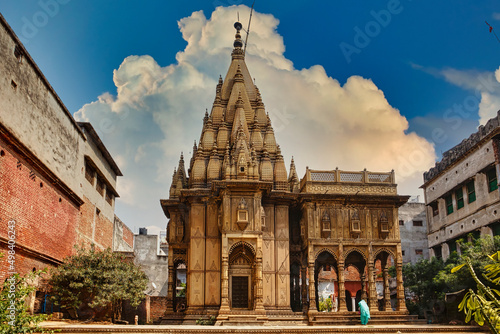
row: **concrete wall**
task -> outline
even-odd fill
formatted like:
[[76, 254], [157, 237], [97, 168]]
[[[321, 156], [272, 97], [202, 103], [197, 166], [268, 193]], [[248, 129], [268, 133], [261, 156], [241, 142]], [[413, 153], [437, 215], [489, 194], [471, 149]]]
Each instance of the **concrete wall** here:
[[[427, 236], [427, 230], [426, 207], [424, 203], [413, 202], [409, 202], [400, 207], [398, 211], [399, 220], [402, 221], [403, 225], [400, 223], [399, 227], [402, 251], [404, 252], [403, 257], [403, 263], [415, 263], [422, 258], [428, 259], [429, 257], [428, 241]], [[414, 226], [414, 221], [422, 221], [422, 226]], [[420, 249], [423, 254], [416, 254]]]
[[114, 221], [113, 238], [113, 251], [124, 252], [132, 252], [134, 247], [134, 235], [132, 231], [115, 215]]
[[[168, 255], [160, 255], [158, 235], [134, 235], [134, 252], [135, 254], [134, 263], [142, 268], [142, 269], [147, 275], [149, 279], [148, 288], [146, 292], [148, 295], [155, 296], [166, 296], [168, 288]], [[156, 287], [154, 287], [152, 283], [154, 283]]]
[[[0, 123], [46, 165], [64, 183], [80, 196], [82, 192], [80, 188], [80, 172], [83, 162], [84, 141], [82, 132], [67, 110], [22, 46], [10, 32], [2, 18], [0, 22], [0, 73], [2, 73], [0, 80]], [[23, 55], [19, 61], [14, 53], [16, 45], [23, 51]]]
[[[497, 169], [495, 154], [496, 146], [493, 139], [477, 143], [468, 153], [464, 154], [451, 164], [440, 174], [436, 176], [425, 185], [424, 189], [427, 207], [426, 212], [428, 220], [428, 243], [430, 248], [437, 248], [441, 249], [441, 255], [445, 259], [449, 256], [450, 250], [447, 242], [451, 242], [455, 239], [465, 237], [472, 232], [491, 235], [491, 230], [488, 226], [500, 219], [500, 195], [498, 189], [489, 193], [487, 177], [485, 171], [490, 168]], [[472, 180], [474, 181], [475, 194], [476, 200], [469, 204], [466, 183]], [[458, 210], [455, 189], [462, 189], [464, 201], [464, 206]], [[453, 213], [448, 214], [444, 197], [448, 194], [452, 194]], [[432, 207], [437, 202], [438, 214], [434, 215]], [[437, 254], [431, 249], [430, 257]]]
[[[9, 237], [8, 222], [15, 221], [15, 232], [16, 252], [15, 257], [16, 271], [22, 274], [32, 270], [58, 265], [67, 256], [73, 254], [75, 245], [95, 243], [99, 248], [113, 247], [114, 200], [109, 203], [104, 195], [98, 193], [94, 185], [85, 179], [85, 159], [91, 159], [99, 173], [115, 194], [116, 178], [121, 173], [90, 125], [83, 126], [86, 132], [75, 121], [1, 14], [0, 16], [0, 112], [0, 224], [5, 225], [0, 231], [0, 250], [7, 254]], [[132, 232], [122, 225], [120, 241], [132, 247]], [[0, 279], [4, 279], [10, 270], [6, 260], [0, 262]]]

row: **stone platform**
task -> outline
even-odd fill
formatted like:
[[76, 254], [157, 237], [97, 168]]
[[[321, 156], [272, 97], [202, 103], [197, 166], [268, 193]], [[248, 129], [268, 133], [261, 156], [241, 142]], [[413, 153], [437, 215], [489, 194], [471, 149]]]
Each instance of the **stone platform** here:
[[367, 334], [371, 333], [388, 334], [419, 334], [423, 333], [434, 334], [440, 334], [444, 333], [453, 334], [459, 334], [463, 333], [472, 334], [485, 334], [490, 332], [477, 327], [469, 326], [426, 325], [369, 325], [365, 326], [357, 325], [348, 326], [344, 325], [330, 326], [201, 326], [191, 325], [187, 326], [163, 325], [97, 325], [75, 324], [68, 324], [60, 322], [46, 322], [41, 325], [48, 330], [58, 330], [58, 333], [85, 334], [91, 333], [96, 334], [104, 333], [109, 334], [134, 333], [156, 333], [187, 334], [202, 333], [219, 334], [240, 333], [242, 334], [249, 333], [288, 334], [315, 334], [319, 333], [326, 334], [339, 334], [343, 333], [356, 334]]

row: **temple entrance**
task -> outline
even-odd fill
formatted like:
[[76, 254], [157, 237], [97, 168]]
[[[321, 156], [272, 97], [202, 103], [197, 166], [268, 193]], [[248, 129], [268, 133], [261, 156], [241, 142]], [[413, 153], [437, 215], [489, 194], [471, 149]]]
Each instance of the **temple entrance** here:
[[249, 308], [249, 289], [248, 291], [249, 283], [249, 276], [232, 276], [232, 308]]
[[229, 293], [230, 307], [236, 309], [253, 309], [253, 280], [255, 276], [253, 272], [254, 268], [255, 258], [252, 248], [248, 244], [241, 242], [233, 248], [229, 257]]
[[324, 251], [317, 257], [315, 267], [315, 274], [316, 304], [317, 309], [322, 312], [334, 312], [338, 310], [338, 285], [337, 262], [333, 255], [329, 251]]

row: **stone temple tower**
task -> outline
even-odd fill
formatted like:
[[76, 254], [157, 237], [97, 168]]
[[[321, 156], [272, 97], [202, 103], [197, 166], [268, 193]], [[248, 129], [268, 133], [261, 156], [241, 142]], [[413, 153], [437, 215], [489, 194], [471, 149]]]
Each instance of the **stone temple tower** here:
[[[237, 22], [235, 39], [229, 68], [224, 79], [219, 78], [211, 111], [204, 114], [201, 136], [186, 167], [182, 153], [173, 177], [168, 199], [160, 201], [168, 219], [169, 267], [168, 301], [164, 322], [193, 323], [198, 319], [213, 316], [222, 324], [243, 323], [261, 324], [273, 321], [296, 323], [330, 323], [348, 316], [356, 317], [354, 308], [348, 311], [358, 297], [369, 300], [373, 309], [377, 307], [376, 270], [383, 271], [383, 312], [396, 312], [392, 315], [398, 322], [405, 313], [400, 263], [401, 255], [396, 209], [409, 198], [397, 195], [393, 172], [381, 173], [307, 170], [303, 179], [299, 182], [293, 158], [288, 172], [258, 88], [254, 83], [245, 62], [245, 56], [240, 32], [241, 24]], [[333, 293], [338, 312], [326, 321], [319, 309], [318, 291], [322, 289], [320, 282], [325, 268], [332, 271]], [[390, 256], [397, 262], [398, 283], [396, 311], [391, 307], [387, 269]], [[348, 268], [353, 267], [358, 274], [350, 282], [346, 275]]]

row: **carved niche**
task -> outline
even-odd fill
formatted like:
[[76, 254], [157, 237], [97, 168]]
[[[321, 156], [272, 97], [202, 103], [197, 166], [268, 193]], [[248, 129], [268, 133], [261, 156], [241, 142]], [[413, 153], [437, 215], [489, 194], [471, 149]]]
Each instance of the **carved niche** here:
[[237, 219], [236, 224], [241, 231], [243, 231], [248, 227], [249, 221], [248, 216], [249, 218], [248, 210], [248, 206], [244, 198], [241, 198], [237, 208]]
[[382, 236], [382, 237], [386, 237], [388, 235], [389, 231], [389, 224], [386, 212], [384, 211], [382, 211], [380, 217], [380, 232]]
[[331, 234], [331, 220], [327, 210], [325, 210], [322, 216], [321, 223], [321, 230], [322, 238], [329, 238]]
[[361, 225], [359, 213], [357, 209], [354, 209], [352, 212], [350, 224], [350, 231], [352, 235], [358, 236], [361, 232]]

